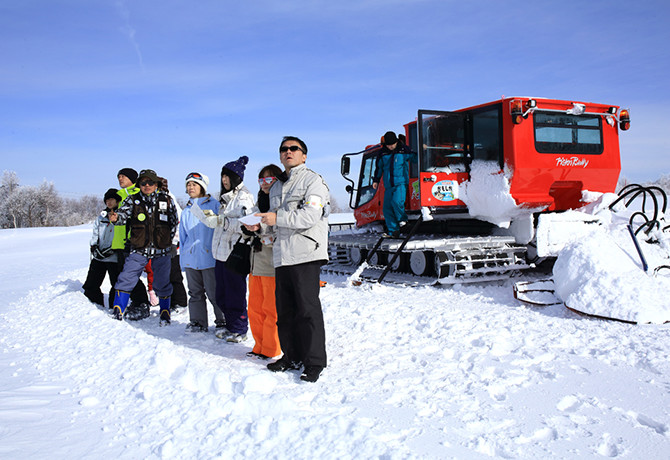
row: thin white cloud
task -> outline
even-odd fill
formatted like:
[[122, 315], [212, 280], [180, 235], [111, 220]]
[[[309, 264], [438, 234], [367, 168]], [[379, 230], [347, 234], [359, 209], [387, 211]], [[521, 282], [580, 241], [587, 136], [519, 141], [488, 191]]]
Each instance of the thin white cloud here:
[[128, 8], [123, 0], [118, 0], [116, 3], [117, 10], [124, 22], [124, 23], [120, 29], [122, 33], [126, 36], [132, 45], [137, 56], [140, 68], [144, 72], [145, 70], [143, 56], [139, 45], [135, 37], [136, 32], [130, 21], [130, 14]]

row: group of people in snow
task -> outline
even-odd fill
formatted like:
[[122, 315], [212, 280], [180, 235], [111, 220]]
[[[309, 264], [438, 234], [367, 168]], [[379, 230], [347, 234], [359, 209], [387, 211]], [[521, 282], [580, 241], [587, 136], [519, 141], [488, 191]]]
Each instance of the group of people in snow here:
[[[111, 188], [104, 195], [105, 208], [96, 219], [91, 240], [91, 261], [86, 280], [83, 286], [86, 297], [96, 304], [103, 305], [103, 296], [100, 287], [106, 275], [108, 275], [112, 286], [109, 295], [111, 309], [115, 293], [115, 285], [129, 255], [128, 228], [124, 225], [116, 225], [110, 220], [119, 208], [128, 198], [140, 192], [138, 172], [131, 168], [122, 168], [117, 174], [119, 189]], [[151, 260], [142, 268], [147, 274], [147, 288], [140, 278], [130, 290], [130, 303], [125, 313], [128, 319], [138, 320], [149, 316], [150, 305], [158, 305], [159, 301], [153, 286], [153, 272]], [[172, 287], [171, 301], [173, 309], [187, 304], [186, 294], [179, 262], [178, 239], [175, 234], [170, 245], [170, 283]], [[174, 198], [169, 192], [166, 179], [157, 177], [153, 171], [147, 170], [142, 173], [152, 173], [163, 192], [170, 195], [177, 210], [177, 218], [181, 211]]]
[[[107, 272], [113, 287], [111, 307], [116, 318], [139, 319], [148, 316], [147, 293], [140, 279], [142, 273], [149, 264], [153, 274], [153, 290], [158, 298], [160, 324], [169, 324], [171, 311], [178, 304], [172, 266], [176, 261], [181, 283], [181, 270], [185, 272], [188, 288], [189, 332], [206, 332], [209, 326], [207, 299], [214, 306], [216, 337], [232, 343], [246, 341], [249, 326], [256, 345], [247, 355], [265, 360], [282, 356], [266, 366], [273, 372], [302, 369], [301, 380], [315, 382], [327, 364], [324, 323], [320, 300], [320, 267], [327, 262], [328, 217], [330, 209], [329, 189], [322, 177], [306, 167], [307, 146], [301, 139], [287, 135], [280, 143], [279, 156], [283, 169], [273, 164], [263, 167], [258, 175], [260, 189], [256, 201], [243, 182], [248, 159], [245, 155], [222, 167], [218, 200], [209, 195], [209, 178], [201, 172], [190, 172], [184, 180], [189, 201], [180, 215], [175, 199], [167, 192], [167, 184], [151, 169], [143, 170], [138, 174], [128, 167], [120, 170], [118, 176], [121, 190], [111, 189], [103, 196], [106, 207], [95, 223], [91, 245], [92, 260], [84, 287], [85, 294], [93, 303], [104, 304], [100, 286]], [[239, 257], [247, 258], [248, 268], [240, 268]], [[256, 219], [241, 221], [247, 215]]]

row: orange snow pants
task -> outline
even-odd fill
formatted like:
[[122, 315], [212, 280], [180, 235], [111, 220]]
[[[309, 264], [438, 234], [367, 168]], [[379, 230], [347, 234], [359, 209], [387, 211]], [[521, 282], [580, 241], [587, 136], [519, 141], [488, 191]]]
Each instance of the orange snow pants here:
[[275, 277], [255, 276], [250, 273], [249, 281], [248, 316], [249, 324], [255, 343], [252, 351], [270, 357], [275, 357], [281, 354], [277, 328], [277, 314], [275, 300]]

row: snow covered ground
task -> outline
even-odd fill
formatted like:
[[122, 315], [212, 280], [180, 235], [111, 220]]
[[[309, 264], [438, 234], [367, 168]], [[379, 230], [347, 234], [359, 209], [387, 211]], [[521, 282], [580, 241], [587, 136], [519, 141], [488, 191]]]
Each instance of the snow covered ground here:
[[187, 312], [176, 315], [171, 326], [160, 328], [155, 316], [139, 322], [119, 322], [87, 301], [80, 290], [88, 265], [89, 227], [0, 230], [0, 458], [403, 458], [670, 458], [670, 324], [634, 325], [583, 317], [561, 306], [529, 307], [513, 299], [511, 282], [482, 286], [404, 288], [385, 285], [352, 286], [342, 277], [328, 277], [321, 296], [325, 315], [329, 365], [315, 385], [301, 382], [296, 373], [271, 374], [263, 362], [245, 357], [253, 343], [229, 344], [216, 339], [213, 334], [186, 334]]

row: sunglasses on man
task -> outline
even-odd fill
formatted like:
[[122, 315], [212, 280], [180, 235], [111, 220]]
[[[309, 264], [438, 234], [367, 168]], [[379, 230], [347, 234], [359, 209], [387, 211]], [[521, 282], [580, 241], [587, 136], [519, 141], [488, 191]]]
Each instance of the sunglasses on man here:
[[258, 179], [259, 186], [260, 185], [271, 185], [276, 179], [276, 177], [272, 176], [268, 177], [263, 177]]
[[138, 183], [140, 184], [138, 185], [143, 186], [152, 186], [156, 184], [156, 182], [152, 180], [146, 180]]
[[282, 153], [285, 153], [290, 150], [291, 152], [295, 152], [299, 150], [302, 151], [304, 150], [298, 146], [294, 145], [291, 146], [281, 146], [279, 150], [281, 154]]

